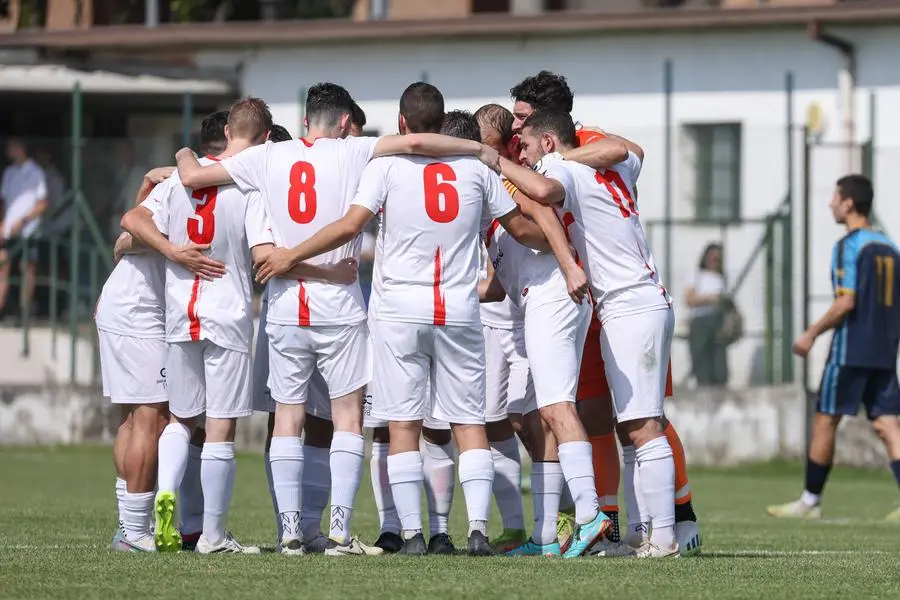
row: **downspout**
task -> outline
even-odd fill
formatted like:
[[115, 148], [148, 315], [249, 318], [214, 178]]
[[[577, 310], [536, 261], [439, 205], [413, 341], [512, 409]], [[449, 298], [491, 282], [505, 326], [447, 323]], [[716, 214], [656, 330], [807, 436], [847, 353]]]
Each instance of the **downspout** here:
[[858, 170], [854, 151], [855, 137], [855, 99], [856, 77], [856, 48], [853, 43], [845, 39], [823, 31], [821, 23], [813, 20], [808, 27], [809, 33], [812, 39], [837, 49], [842, 55], [843, 63], [838, 75], [838, 83], [840, 99], [840, 107], [842, 111], [842, 144], [845, 156], [845, 173], [852, 173]]

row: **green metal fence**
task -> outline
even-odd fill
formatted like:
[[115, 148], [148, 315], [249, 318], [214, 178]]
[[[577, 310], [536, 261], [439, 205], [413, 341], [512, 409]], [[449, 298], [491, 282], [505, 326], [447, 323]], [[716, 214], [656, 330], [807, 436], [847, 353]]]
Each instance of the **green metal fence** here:
[[[9, 281], [10, 289], [19, 289], [18, 319], [21, 333], [20, 355], [27, 357], [32, 354], [32, 339], [36, 325], [33, 300], [21, 292], [26, 277], [12, 268], [36, 250], [40, 249], [43, 270], [35, 277], [35, 294], [45, 301], [41, 324], [51, 330], [51, 359], [58, 360], [59, 345], [68, 342], [69, 350], [68, 378], [71, 383], [78, 381], [79, 340], [89, 340], [92, 348], [90, 380], [99, 381], [99, 367], [96, 331], [93, 324], [93, 308], [105, 281], [114, 266], [112, 222], [118, 217], [97, 210], [98, 205], [110, 205], [108, 172], [97, 167], [109, 164], [114, 156], [111, 143], [130, 140], [85, 138], [83, 127], [85, 119], [82, 91], [76, 83], [71, 93], [69, 139], [40, 140], [57, 155], [67, 157], [68, 188], [60, 200], [42, 216], [42, 223], [49, 223], [66, 212], [71, 214], [70, 228], [61, 233], [43, 233], [29, 239], [21, 238], [6, 251], [6, 258], [11, 268]], [[182, 104], [181, 134], [179, 139], [172, 138], [171, 144], [191, 145], [193, 126], [193, 101], [190, 94], [185, 94]], [[127, 194], [135, 194], [136, 190], [127, 190]]]

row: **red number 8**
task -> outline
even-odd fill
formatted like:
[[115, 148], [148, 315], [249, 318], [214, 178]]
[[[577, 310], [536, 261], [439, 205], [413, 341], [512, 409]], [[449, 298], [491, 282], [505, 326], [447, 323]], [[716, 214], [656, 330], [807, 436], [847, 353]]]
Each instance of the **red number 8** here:
[[[445, 163], [432, 163], [425, 166], [423, 174], [425, 207], [427, 215], [434, 221], [440, 223], [449, 223], [457, 217], [459, 212], [459, 195], [452, 182], [456, 181], [457, 177], [451, 166]], [[441, 204], [441, 197], [443, 197], [443, 208]]]
[[317, 196], [315, 188], [316, 177], [313, 165], [307, 162], [299, 161], [294, 164], [290, 171], [290, 187], [288, 193], [288, 213], [292, 220], [300, 224], [310, 223], [315, 217], [317, 209]]
[[195, 244], [204, 245], [212, 243], [215, 233], [215, 216], [214, 212], [217, 196], [217, 186], [192, 190], [192, 198], [200, 201], [195, 208], [195, 214], [188, 218], [187, 231], [188, 238]]

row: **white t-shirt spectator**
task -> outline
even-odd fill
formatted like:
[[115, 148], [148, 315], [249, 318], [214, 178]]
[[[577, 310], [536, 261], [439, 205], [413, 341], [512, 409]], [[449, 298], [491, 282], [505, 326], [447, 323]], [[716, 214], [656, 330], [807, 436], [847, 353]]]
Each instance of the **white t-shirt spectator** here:
[[[694, 276], [689, 285], [695, 295], [723, 295], [726, 291], [726, 285], [724, 276], [718, 272], [707, 270], [700, 270]], [[717, 309], [715, 304], [691, 307], [690, 312], [691, 318], [712, 314]]]
[[[0, 194], [4, 202], [3, 237], [8, 238], [15, 223], [23, 218], [33, 211], [39, 202], [47, 199], [47, 190], [44, 172], [33, 160], [29, 159], [20, 164], [11, 164], [4, 170], [0, 184]], [[19, 237], [27, 238], [32, 236], [39, 224], [40, 219], [33, 219], [19, 232]]]

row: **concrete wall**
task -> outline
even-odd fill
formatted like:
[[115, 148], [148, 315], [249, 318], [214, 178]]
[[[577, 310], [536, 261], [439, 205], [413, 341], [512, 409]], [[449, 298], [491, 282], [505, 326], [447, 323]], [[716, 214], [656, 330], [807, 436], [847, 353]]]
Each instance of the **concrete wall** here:
[[[688, 460], [691, 464], [721, 466], [776, 459], [801, 459], [804, 455], [804, 409], [802, 397], [793, 388], [759, 388], [746, 392], [699, 391], [673, 399], [667, 405], [668, 417], [676, 424], [684, 443]], [[47, 444], [112, 443], [118, 422], [118, 411], [99, 395], [99, 390], [83, 387], [37, 388], [26, 386], [5, 386], [0, 393], [0, 444]], [[870, 430], [864, 418], [845, 421], [839, 433], [837, 463], [882, 469], [887, 462], [881, 445]], [[238, 426], [238, 447], [243, 450], [261, 450], [265, 437], [267, 415], [257, 414], [240, 422]]]

